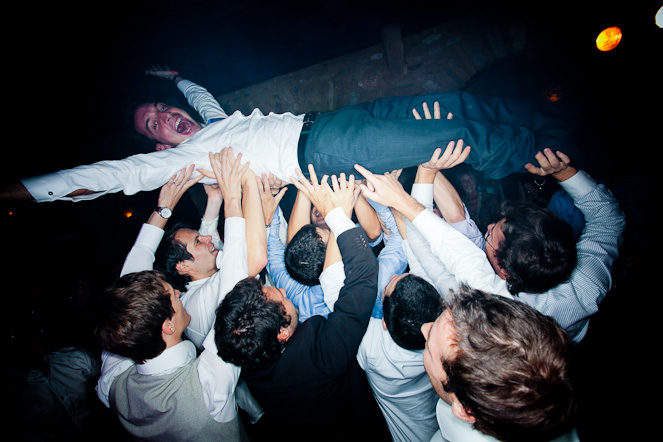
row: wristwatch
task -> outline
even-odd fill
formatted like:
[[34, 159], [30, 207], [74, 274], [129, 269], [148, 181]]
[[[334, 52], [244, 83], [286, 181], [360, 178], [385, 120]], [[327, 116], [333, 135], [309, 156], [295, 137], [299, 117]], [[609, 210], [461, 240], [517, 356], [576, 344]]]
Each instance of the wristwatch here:
[[157, 212], [161, 217], [165, 219], [169, 219], [170, 218], [172, 214], [172, 210], [170, 208], [166, 207], [159, 207], [157, 210]]

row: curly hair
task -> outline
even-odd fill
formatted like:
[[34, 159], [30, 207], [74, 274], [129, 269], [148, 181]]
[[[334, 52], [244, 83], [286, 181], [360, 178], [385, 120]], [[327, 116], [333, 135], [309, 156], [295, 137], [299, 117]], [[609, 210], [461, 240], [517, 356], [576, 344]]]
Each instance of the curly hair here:
[[576, 404], [571, 372], [572, 343], [564, 330], [553, 319], [518, 301], [499, 296], [489, 295], [463, 287], [458, 293], [451, 293], [445, 306], [451, 313], [456, 334], [458, 351], [454, 359], [442, 361], [449, 380], [444, 387], [446, 391], [453, 392], [466, 409], [475, 417], [475, 429], [505, 442], [550, 441], [573, 428]]
[[505, 221], [502, 225], [504, 240], [500, 242], [496, 252], [497, 263], [507, 272], [507, 286], [513, 295], [521, 292], [534, 293], [542, 293], [568, 280], [577, 264], [577, 249], [572, 227], [558, 216], [552, 212], [529, 203], [512, 201], [503, 203], [502, 214]]
[[162, 326], [165, 320], [172, 318], [175, 313], [171, 301], [169, 291], [166, 289], [164, 275], [156, 271], [144, 271], [124, 275], [107, 288], [100, 297], [99, 304], [98, 320], [95, 330], [96, 337], [102, 348], [113, 353], [130, 358], [139, 364], [157, 356], [167, 347], [162, 337]]
[[285, 346], [277, 337], [282, 327], [288, 327], [292, 318], [288, 316], [282, 304], [270, 300], [265, 296], [262, 285], [258, 279], [249, 277], [238, 282], [235, 286], [226, 296], [217, 309], [215, 327], [215, 342], [217, 346], [219, 356], [225, 361], [247, 369], [255, 369], [265, 367], [270, 365], [279, 359]]

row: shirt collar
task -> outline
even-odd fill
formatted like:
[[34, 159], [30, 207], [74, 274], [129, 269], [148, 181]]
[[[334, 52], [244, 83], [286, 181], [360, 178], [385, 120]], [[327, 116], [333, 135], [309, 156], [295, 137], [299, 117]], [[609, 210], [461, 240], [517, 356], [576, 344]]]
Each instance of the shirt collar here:
[[165, 350], [155, 358], [147, 360], [144, 364], [137, 364], [137, 370], [140, 374], [147, 375], [156, 375], [171, 372], [185, 365], [198, 356], [194, 345], [191, 341], [185, 340], [176, 345]]

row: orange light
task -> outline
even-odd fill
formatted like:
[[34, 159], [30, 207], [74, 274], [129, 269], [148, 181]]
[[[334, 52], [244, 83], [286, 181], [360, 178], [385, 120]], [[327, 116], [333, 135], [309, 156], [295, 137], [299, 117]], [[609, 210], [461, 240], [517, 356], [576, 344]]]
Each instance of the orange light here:
[[127, 218], [128, 218], [132, 217], [133, 213], [131, 210], [127, 210], [124, 212], [124, 216]]
[[604, 29], [598, 36], [596, 40], [596, 45], [599, 50], [604, 52], [609, 51], [613, 49], [620, 43], [622, 36], [622, 30], [618, 27], [615, 26]]

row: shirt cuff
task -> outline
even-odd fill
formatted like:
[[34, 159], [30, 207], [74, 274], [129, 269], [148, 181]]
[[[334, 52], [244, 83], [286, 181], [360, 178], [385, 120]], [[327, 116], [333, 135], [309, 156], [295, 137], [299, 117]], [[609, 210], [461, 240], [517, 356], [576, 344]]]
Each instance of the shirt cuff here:
[[72, 189], [70, 184], [66, 182], [58, 172], [55, 172], [47, 174], [21, 179], [22, 183], [28, 191], [37, 202], [51, 202], [57, 200], [73, 201], [94, 199], [106, 192], [100, 192], [72, 197], [65, 196], [79, 189]]
[[575, 200], [579, 199], [591, 191], [597, 186], [597, 182], [585, 172], [580, 169], [575, 175], [568, 179], [559, 183], [562, 188]]
[[348, 216], [346, 215], [345, 210], [341, 207], [337, 207], [330, 211], [325, 218], [325, 221], [336, 238], [346, 231], [356, 227], [356, 226]]
[[142, 225], [142, 226], [135, 242], [136, 245], [142, 245], [147, 246], [151, 248], [156, 249], [160, 243], [165, 233], [163, 229], [159, 227], [155, 226], [151, 224], [146, 223]]
[[426, 183], [413, 183], [411, 191], [411, 196], [418, 202], [428, 209], [431, 209], [433, 206], [433, 193], [434, 185]]

